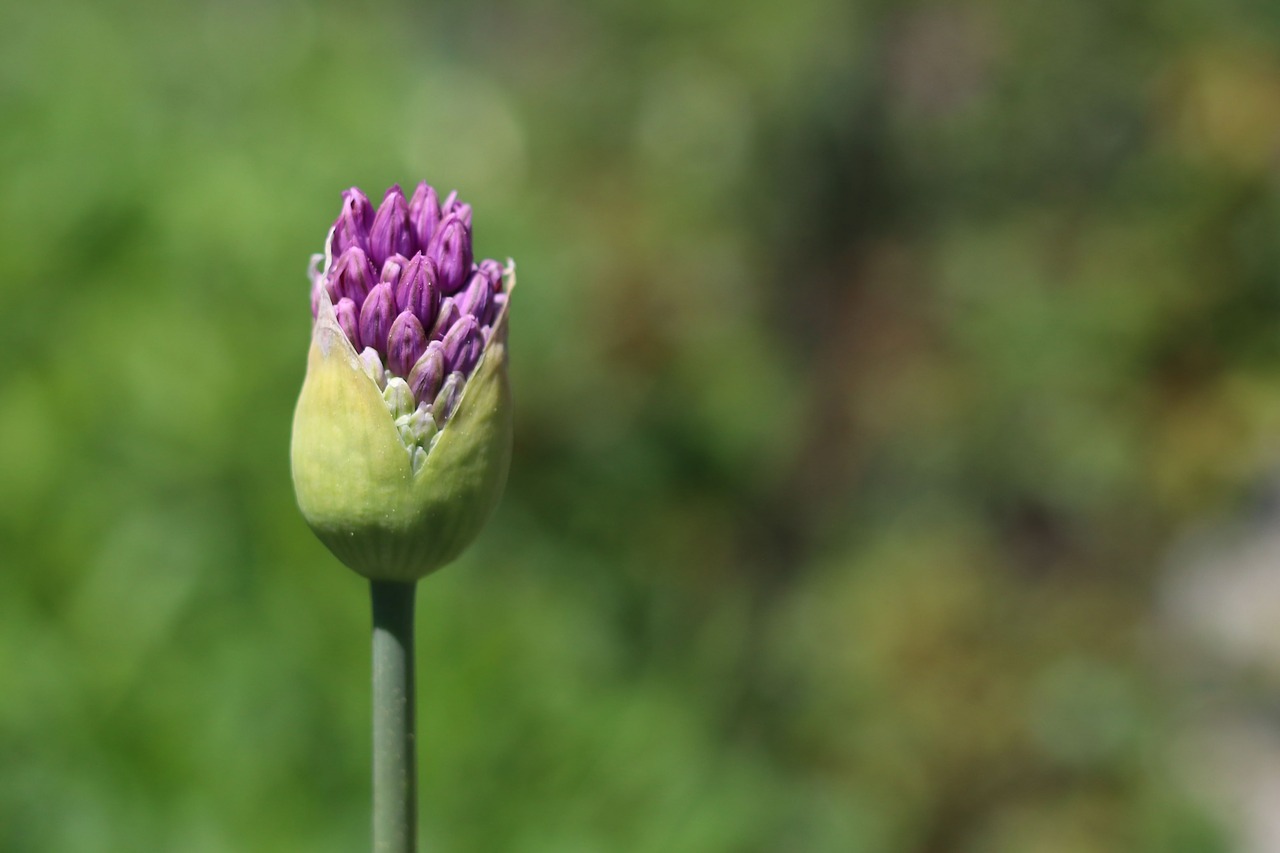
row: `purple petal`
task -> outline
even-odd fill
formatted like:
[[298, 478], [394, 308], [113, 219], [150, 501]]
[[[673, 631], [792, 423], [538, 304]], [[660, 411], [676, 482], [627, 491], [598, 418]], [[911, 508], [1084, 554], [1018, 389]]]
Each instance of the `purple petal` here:
[[383, 202], [379, 207], [369, 231], [369, 253], [374, 264], [380, 268], [385, 260], [395, 254], [409, 256], [415, 253], [414, 241], [409, 222], [407, 205], [399, 185], [393, 185], [385, 194]]
[[383, 261], [379, 281], [391, 283], [393, 290], [397, 287], [404, 268], [408, 263], [408, 258], [400, 254], [394, 254]]
[[482, 272], [476, 272], [465, 289], [456, 298], [459, 312], [464, 315], [471, 314], [482, 324], [488, 322], [488, 313], [492, 300], [493, 294], [489, 280]]
[[496, 293], [501, 291], [503, 278], [504, 268], [502, 264], [495, 260], [491, 259], [487, 259], [479, 263], [479, 271], [484, 274], [489, 279], [492, 289]]
[[435, 263], [438, 275], [438, 281], [442, 294], [451, 295], [457, 292], [466, 282], [470, 275], [472, 263], [472, 250], [470, 229], [457, 213], [451, 213], [443, 219], [430, 244], [428, 254]]
[[358, 306], [362, 304], [374, 283], [375, 272], [363, 250], [355, 245], [343, 252], [335, 264], [330, 277], [329, 291], [333, 299], [351, 298]]
[[432, 401], [443, 383], [445, 372], [445, 362], [442, 345], [439, 341], [431, 341], [410, 371], [407, 380], [417, 401]]
[[419, 320], [411, 311], [403, 311], [396, 318], [391, 327], [388, 337], [388, 368], [392, 373], [403, 377], [407, 375], [426, 349], [427, 344], [426, 335]]
[[441, 206], [442, 216], [446, 217], [451, 213], [456, 214], [463, 220], [469, 231], [472, 225], [472, 209], [470, 205], [459, 201], [457, 190], [453, 190], [449, 195]]
[[374, 217], [374, 212], [368, 198], [355, 186], [343, 192], [343, 210], [334, 225], [333, 237], [330, 248], [332, 258], [338, 257], [349, 248], [356, 246], [367, 251], [369, 247], [369, 233]]
[[345, 297], [340, 299], [334, 307], [337, 322], [351, 344], [358, 352], [361, 348], [358, 335], [358, 315], [355, 302], [350, 298]]
[[409, 217], [412, 229], [419, 246], [425, 251], [442, 218], [438, 197], [434, 188], [424, 181], [419, 184], [409, 204]]
[[359, 337], [364, 346], [374, 348], [383, 359], [387, 358], [388, 335], [396, 315], [394, 301], [394, 295], [389, 284], [380, 283], [371, 290], [361, 309], [359, 320]]
[[411, 310], [425, 326], [434, 322], [438, 308], [439, 295], [434, 264], [424, 255], [420, 253], [407, 262], [396, 289], [396, 303], [399, 310]]
[[431, 329], [429, 336], [430, 340], [441, 340], [449, 330], [462, 316], [457, 307], [455, 297], [446, 297], [441, 301], [436, 320]]
[[467, 375], [475, 365], [484, 349], [484, 341], [479, 324], [474, 316], [467, 315], [452, 326], [441, 342], [446, 362], [450, 370]]

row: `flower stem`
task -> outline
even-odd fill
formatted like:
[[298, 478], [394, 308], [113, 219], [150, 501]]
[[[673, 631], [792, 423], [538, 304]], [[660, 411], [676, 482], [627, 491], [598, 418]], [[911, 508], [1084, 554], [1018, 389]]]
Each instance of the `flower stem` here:
[[373, 623], [372, 642], [373, 732], [373, 812], [372, 823], [373, 853], [414, 853], [417, 849], [417, 776], [415, 714], [414, 628], [415, 583], [371, 581]]

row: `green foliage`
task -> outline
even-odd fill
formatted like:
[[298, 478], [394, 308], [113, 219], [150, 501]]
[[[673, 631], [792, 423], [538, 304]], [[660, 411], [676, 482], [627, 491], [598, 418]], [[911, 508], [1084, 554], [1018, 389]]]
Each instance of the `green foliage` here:
[[340, 189], [428, 180], [473, 202], [478, 256], [516, 257], [522, 276], [510, 336], [516, 448], [507, 495], [476, 546], [419, 592], [423, 834], [434, 851], [1216, 853], [1228, 842], [1180, 782], [1172, 689], [1154, 674], [1147, 625], [1158, 568], [1173, 538], [1262, 476], [1280, 424], [1280, 259], [1274, 147], [1280, 135], [1280, 19], [1263, 4], [1201, 2], [679, 3], [211, 4], [54, 0], [0, 7], [0, 334], [0, 851], [353, 851], [368, 845], [367, 590], [316, 541], [295, 506], [289, 475], [289, 428], [310, 341], [306, 265], [338, 210]]

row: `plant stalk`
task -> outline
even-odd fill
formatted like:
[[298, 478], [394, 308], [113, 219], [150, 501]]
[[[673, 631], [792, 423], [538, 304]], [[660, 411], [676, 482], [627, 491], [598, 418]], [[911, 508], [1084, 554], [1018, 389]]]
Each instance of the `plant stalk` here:
[[415, 700], [414, 613], [416, 583], [371, 581], [373, 625], [372, 638], [373, 737], [372, 786], [373, 796], [372, 825], [373, 853], [417, 853], [417, 774]]

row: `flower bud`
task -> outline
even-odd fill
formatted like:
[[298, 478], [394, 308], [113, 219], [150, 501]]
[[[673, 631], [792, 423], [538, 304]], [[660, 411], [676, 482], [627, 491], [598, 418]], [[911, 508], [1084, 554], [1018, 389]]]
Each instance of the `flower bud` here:
[[439, 298], [434, 264], [423, 253], [417, 253], [406, 265], [395, 290], [397, 307], [402, 311], [408, 310], [413, 312], [424, 326], [435, 321]]
[[361, 310], [359, 320], [359, 338], [364, 345], [373, 347], [385, 361], [388, 353], [387, 344], [391, 327], [397, 315], [391, 286], [385, 282], [374, 287], [365, 301]]
[[411, 226], [419, 247], [425, 250], [442, 218], [438, 197], [434, 188], [423, 181], [418, 186], [409, 204], [409, 215]]
[[399, 186], [395, 185], [386, 191], [383, 201], [376, 213], [369, 231], [369, 253], [375, 265], [381, 267], [386, 259], [396, 254], [407, 256], [415, 253], [414, 242], [409, 221], [407, 204]]
[[457, 298], [458, 311], [463, 315], [472, 315], [482, 324], [490, 322], [489, 310], [493, 296], [491, 286], [487, 277], [483, 272], [478, 271], [471, 276], [470, 282]]
[[381, 391], [386, 389], [386, 379], [385, 370], [381, 359], [376, 350], [370, 347], [365, 347], [359, 354], [361, 365], [365, 372], [375, 383]]
[[480, 262], [478, 267], [479, 271], [484, 274], [489, 281], [494, 294], [500, 292], [502, 288], [503, 271], [503, 267], [498, 261], [491, 259], [487, 259]]
[[432, 341], [427, 346], [423, 354], [409, 372], [407, 380], [415, 398], [420, 401], [433, 401], [443, 382], [445, 373], [445, 363], [442, 344], [438, 341]]
[[367, 252], [369, 247], [369, 233], [374, 217], [374, 211], [367, 197], [356, 187], [343, 192], [343, 210], [334, 226], [330, 246], [331, 257], [337, 258], [353, 246]]
[[375, 271], [362, 248], [353, 246], [342, 253], [336, 262], [330, 274], [329, 292], [332, 299], [337, 300], [348, 298], [358, 305], [363, 303], [374, 283]]
[[448, 369], [463, 374], [468, 374], [478, 359], [484, 347], [484, 343], [477, 320], [474, 316], [468, 315], [461, 318], [446, 334], [442, 341], [443, 356]]
[[458, 200], [458, 194], [455, 189], [449, 195], [441, 206], [442, 216], [446, 217], [451, 214], [456, 214], [462, 220], [469, 232], [472, 226], [472, 209], [470, 205], [463, 203]]
[[410, 414], [415, 409], [415, 401], [406, 381], [398, 377], [392, 377], [387, 380], [386, 386], [383, 392], [383, 399], [393, 419]]
[[386, 259], [383, 263], [378, 281], [388, 283], [392, 286], [393, 292], [397, 288], [403, 272], [404, 267], [408, 264], [408, 260], [405, 256], [398, 254], [394, 254]]
[[[455, 559], [477, 534], [499, 498], [505, 481], [511, 450], [511, 407], [507, 376], [507, 299], [515, 278], [509, 271], [489, 309], [497, 314], [487, 335], [475, 315], [462, 315], [454, 298], [444, 298], [436, 312], [426, 312], [439, 338], [430, 342], [417, 308], [398, 308], [396, 287], [385, 281], [373, 286], [362, 301], [344, 293], [335, 300], [325, 286], [314, 288], [315, 314], [307, 372], [295, 414], [291, 453], [294, 485], [301, 511], [314, 532], [341, 561], [367, 578], [408, 583]], [[470, 235], [456, 199], [430, 239], [441, 249], [428, 257], [443, 257], [471, 278]], [[358, 190], [347, 193], [335, 236], [344, 218], [359, 225]], [[431, 217], [427, 198], [435, 205], [434, 194], [421, 189], [422, 202], [412, 228]], [[380, 223], [378, 242], [386, 242], [382, 261], [395, 252]], [[399, 284], [403, 284], [416, 250], [401, 270]], [[404, 290], [410, 302], [420, 298], [411, 285]], [[379, 248], [368, 251], [377, 270]], [[470, 306], [477, 297], [463, 294]]]
[[445, 425], [452, 415], [458, 402], [464, 380], [462, 373], [454, 372], [449, 375], [443, 383], [432, 404], [433, 413], [440, 424]]
[[334, 308], [337, 323], [354, 347], [360, 347], [360, 340], [358, 334], [358, 317], [354, 300], [344, 297], [338, 301]]
[[437, 281], [442, 294], [451, 295], [457, 292], [466, 282], [471, 271], [472, 259], [471, 232], [469, 228], [457, 213], [449, 213], [441, 222], [428, 249], [428, 254], [435, 263], [437, 274]]
[[412, 312], [405, 310], [398, 315], [392, 325], [388, 337], [388, 353], [387, 368], [395, 375], [406, 378], [412, 368], [424, 351], [427, 345], [426, 335], [419, 320]]
[[441, 302], [436, 320], [429, 333], [429, 340], [442, 340], [444, 336], [462, 316], [458, 308], [454, 297], [450, 296], [444, 298]]

